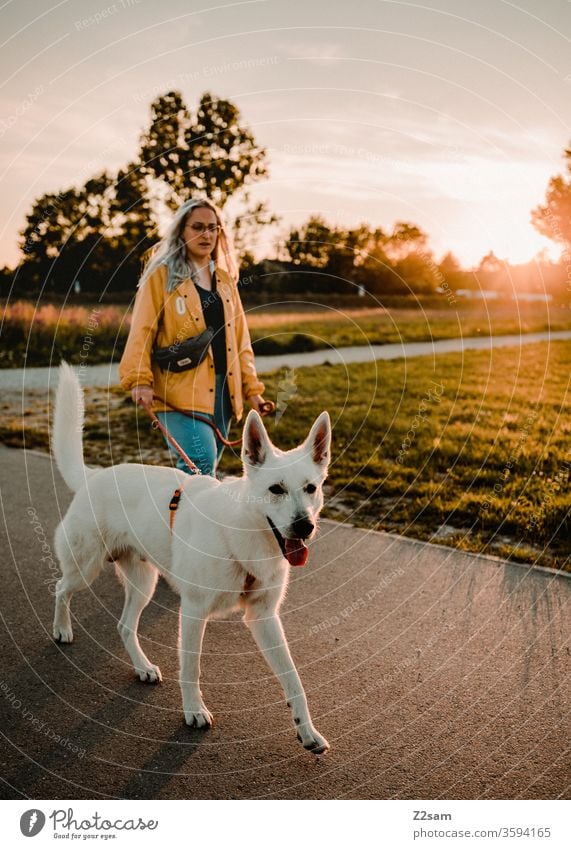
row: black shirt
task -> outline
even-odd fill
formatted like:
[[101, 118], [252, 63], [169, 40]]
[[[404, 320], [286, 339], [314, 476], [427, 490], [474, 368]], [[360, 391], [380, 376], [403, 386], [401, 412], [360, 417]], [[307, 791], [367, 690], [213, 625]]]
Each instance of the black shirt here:
[[225, 326], [223, 306], [220, 295], [216, 290], [216, 276], [213, 272], [212, 281], [212, 291], [208, 291], [196, 283], [195, 286], [200, 298], [205, 322], [207, 327], [213, 328], [214, 334], [211, 345], [214, 359], [214, 365], [216, 374], [225, 374], [227, 368], [226, 349]]

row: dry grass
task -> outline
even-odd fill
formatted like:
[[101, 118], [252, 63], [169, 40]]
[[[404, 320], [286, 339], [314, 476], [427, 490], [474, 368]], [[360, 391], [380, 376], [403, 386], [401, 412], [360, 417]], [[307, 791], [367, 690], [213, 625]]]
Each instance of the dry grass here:
[[[485, 336], [571, 328], [571, 314], [565, 304], [519, 303], [506, 300], [488, 303], [459, 301], [453, 306], [443, 300], [442, 305], [425, 307], [413, 299], [405, 309], [400, 300], [398, 307], [367, 309], [315, 308], [277, 309], [276, 305], [248, 310], [248, 319], [255, 352], [266, 355], [313, 350], [328, 347], [381, 344], [405, 341], [425, 341], [462, 336]], [[109, 306], [91, 308], [75, 306], [62, 308], [47, 304], [36, 309], [32, 303], [17, 302], [4, 308], [2, 318], [0, 367], [17, 367], [27, 365], [46, 365], [65, 359], [72, 363], [83, 362], [87, 345], [90, 365], [119, 359], [129, 331], [130, 316], [125, 307]]]
[[280, 328], [284, 326], [297, 326], [302, 323], [321, 322], [331, 323], [354, 319], [358, 323], [362, 320], [376, 320], [382, 316], [387, 316], [388, 309], [380, 307], [373, 309], [326, 309], [295, 311], [287, 310], [283, 312], [269, 311], [262, 308], [248, 310], [248, 324], [251, 329], [259, 329], [268, 330], [272, 328]]

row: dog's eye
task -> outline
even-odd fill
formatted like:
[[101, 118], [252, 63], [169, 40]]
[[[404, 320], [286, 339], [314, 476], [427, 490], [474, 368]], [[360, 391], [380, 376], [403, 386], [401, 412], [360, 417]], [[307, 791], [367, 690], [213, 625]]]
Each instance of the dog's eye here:
[[285, 494], [286, 491], [284, 487], [279, 484], [276, 484], [269, 487], [269, 491], [273, 494], [276, 495], [280, 495]]
[[317, 487], [313, 484], [308, 484], [306, 488], [306, 492], [310, 494], [316, 493], [315, 492]]

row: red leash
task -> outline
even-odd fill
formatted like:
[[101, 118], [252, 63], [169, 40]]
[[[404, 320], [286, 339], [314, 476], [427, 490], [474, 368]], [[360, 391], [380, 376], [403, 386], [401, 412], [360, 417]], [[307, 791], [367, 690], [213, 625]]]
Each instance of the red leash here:
[[[214, 431], [218, 440], [227, 447], [233, 447], [241, 444], [242, 438], [232, 441], [226, 439], [220, 430], [213, 421], [206, 416], [193, 411], [184, 410], [176, 406], [157, 395], [153, 395], [154, 399], [169, 407], [174, 411], [186, 416], [203, 422], [210, 426]], [[265, 416], [275, 411], [276, 407], [273, 401], [267, 400], [261, 406], [261, 415]]]
[[[179, 454], [189, 469], [197, 475], [202, 475], [201, 469], [191, 460], [178, 442], [169, 432], [150, 408], [140, 404], [148, 413], [152, 421], [153, 428], [158, 429], [163, 433], [165, 437]], [[226, 440], [216, 425], [208, 418], [197, 413], [192, 413], [178, 408], [155, 395], [154, 398], [186, 416], [197, 419], [206, 423], [214, 430], [219, 440], [229, 447], [240, 444], [242, 440], [230, 441]], [[184, 483], [174, 491], [169, 504], [169, 523], [172, 534], [175, 515], [178, 508], [184, 486]], [[263, 404], [262, 415], [266, 415], [276, 409], [273, 401], [268, 401]], [[244, 592], [249, 590], [255, 579], [248, 573], [245, 584]]]
[[150, 408], [144, 407], [152, 420], [152, 425], [155, 429], [158, 428], [179, 454], [187, 466], [196, 474], [203, 474], [192, 460], [188, 456], [177, 441], [168, 431], [160, 421], [154, 412]]
[[[179, 454], [189, 469], [198, 475], [202, 475], [201, 471], [189, 457], [175, 438], [169, 432], [151, 409], [140, 404], [148, 413], [152, 421], [152, 426], [159, 429]], [[232, 442], [225, 439], [216, 425], [209, 419], [197, 413], [192, 413], [176, 407], [158, 396], [152, 396], [178, 412], [189, 417], [195, 418], [208, 424], [215, 432], [217, 437], [227, 446], [233, 446], [241, 443], [241, 439]], [[169, 524], [171, 533], [173, 532], [174, 520], [186, 481], [174, 490], [174, 492], [169, 503]], [[262, 406], [262, 416], [266, 415], [275, 410], [275, 404], [271, 401], [266, 401]], [[243, 595], [249, 591], [255, 581], [255, 577], [247, 573], [245, 581]]]
[[[152, 421], [152, 425], [155, 429], [159, 429], [179, 454], [187, 466], [196, 474], [203, 474], [192, 460], [188, 456], [176, 439], [171, 435], [167, 429], [160, 421], [154, 412], [149, 408], [145, 407], [141, 405], [148, 413]], [[205, 416], [195, 412], [186, 411], [166, 401], [159, 396], [153, 394], [153, 398], [168, 406], [173, 410], [182, 414], [188, 417], [196, 419], [209, 425], [214, 431], [218, 439], [226, 446], [232, 447], [241, 444], [242, 439], [231, 441], [227, 440], [214, 422]], [[263, 417], [276, 410], [274, 402], [268, 400], [263, 403], [261, 413]]]
[[[214, 431], [218, 439], [227, 447], [232, 447], [240, 444], [241, 439], [230, 441], [226, 439], [214, 422], [207, 417], [196, 412], [192, 412], [184, 410], [174, 405], [157, 395], [153, 395], [153, 399], [158, 401], [172, 409], [172, 410], [191, 418], [201, 421], [209, 425]], [[165, 431], [159, 422], [160, 429], [164, 432]]]

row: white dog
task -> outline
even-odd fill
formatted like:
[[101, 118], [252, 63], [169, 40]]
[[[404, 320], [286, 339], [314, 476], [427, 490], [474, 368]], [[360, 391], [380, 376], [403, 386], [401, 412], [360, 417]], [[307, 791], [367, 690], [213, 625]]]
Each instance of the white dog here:
[[[323, 412], [314, 423], [306, 440], [294, 450], [282, 451], [272, 445], [259, 415], [251, 410], [244, 426], [242, 457], [244, 476], [221, 482], [209, 476], [190, 476], [175, 468], [126, 463], [100, 470], [85, 467], [82, 448], [83, 393], [74, 371], [66, 363], [61, 364], [55, 411], [53, 446], [57, 467], [75, 496], [54, 538], [63, 575], [57, 585], [53, 635], [61, 643], [70, 643], [73, 637], [69, 605], [73, 593], [90, 585], [107, 561], [114, 561], [125, 590], [125, 605], [117, 628], [141, 681], [160, 682], [160, 669], [149, 661], [138, 642], [137, 630], [141, 613], [153, 595], [159, 571], [181, 596], [180, 679], [185, 720], [189, 726], [211, 726], [213, 719], [203, 700], [199, 684], [201, 646], [207, 619], [241, 607], [245, 622], [283, 689], [302, 745], [314, 754], [324, 753], [330, 745], [313, 726], [303, 687], [289, 651], [278, 612], [286, 591], [290, 566], [303, 566], [308, 558], [305, 541], [313, 537], [323, 501], [322, 488], [329, 463], [331, 432], [328, 412]], [[169, 505], [176, 489], [183, 490], [171, 527]]]

